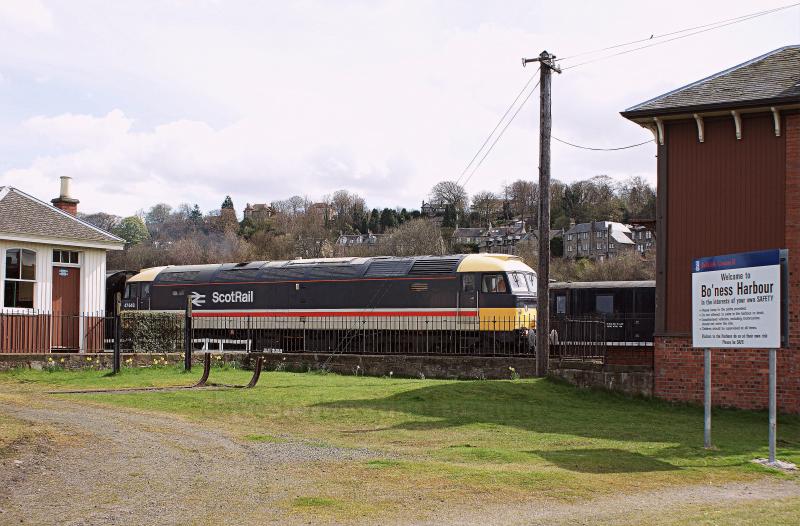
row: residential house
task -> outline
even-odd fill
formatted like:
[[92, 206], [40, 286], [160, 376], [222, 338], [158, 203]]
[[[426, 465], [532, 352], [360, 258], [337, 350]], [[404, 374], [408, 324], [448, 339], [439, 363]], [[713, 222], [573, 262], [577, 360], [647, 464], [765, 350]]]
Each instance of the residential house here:
[[622, 223], [607, 221], [594, 221], [592, 222], [573, 225], [563, 235], [564, 247], [563, 257], [570, 259], [585, 258], [602, 260], [606, 258], [611, 258], [628, 251], [636, 250], [636, 244], [631, 237], [631, 229]]
[[266, 203], [257, 203], [253, 204], [247, 203], [244, 209], [244, 218], [255, 222], [259, 221], [263, 221], [272, 217], [276, 214], [276, 210], [270, 205]]

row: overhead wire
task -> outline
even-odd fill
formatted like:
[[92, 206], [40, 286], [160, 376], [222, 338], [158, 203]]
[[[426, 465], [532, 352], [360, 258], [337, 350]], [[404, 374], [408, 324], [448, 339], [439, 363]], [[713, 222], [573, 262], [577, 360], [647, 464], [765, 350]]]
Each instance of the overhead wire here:
[[493, 129], [484, 141], [456, 181], [456, 184], [459, 184], [461, 180], [491, 139], [497, 130], [514, 107], [522, 95], [526, 90], [538, 73], [541, 66], [539, 66], [531, 76], [501, 117]]
[[595, 147], [591, 147], [575, 144], [559, 138], [555, 136], [551, 135], [552, 139], [559, 142], [569, 146], [581, 149], [593, 151], [615, 151], [628, 149], [644, 145], [650, 143], [654, 142], [654, 139], [650, 139], [646, 141], [639, 143], [620, 147], [604, 148]]
[[653, 40], [653, 41], [670, 36], [719, 25], [730, 22], [734, 23], [769, 14], [800, 5], [800, 2], [792, 4], [751, 13], [696, 26], [669, 32], [627, 42], [590, 50], [559, 58], [556, 59], [556, 62], [566, 61], [583, 56], [595, 54], [605, 51], [611, 50]]
[[660, 40], [647, 45], [632, 48], [599, 57], [560, 68], [564, 71], [619, 56], [631, 53], [686, 38], [750, 20], [763, 16], [794, 7], [800, 6], [800, 2], [771, 10], [744, 16], [725, 23], [716, 25], [671, 38], [664, 40]]
[[480, 167], [491, 152], [506, 130], [513, 121], [530, 97], [536, 90], [540, 83], [538, 80], [536, 83], [523, 100], [517, 109], [511, 117], [506, 123], [491, 145], [481, 158], [468, 177], [461, 186], [465, 186]]
[[[561, 68], [561, 72], [567, 70], [660, 45], [743, 22], [799, 6], [800, 1], [783, 6], [755, 12], [711, 23], [696, 26], [619, 44], [575, 54], [555, 60], [559, 62], [564, 62], [578, 57], [595, 54], [644, 42], [655, 41], [646, 45], [620, 51]], [[540, 69], [541, 65], [528, 80], [462, 172], [456, 182], [465, 187], [491, 152], [538, 86], [539, 82], [534, 85], [505, 124], [487, 149], [486, 146], [524, 93]], [[629, 149], [653, 142], [652, 139], [641, 143], [613, 148], [601, 148], [591, 147], [575, 144], [553, 136], [554, 140], [576, 148], [592, 151], [615, 151]], [[472, 170], [462, 184], [461, 182], [464, 176], [474, 164]], [[476, 165], [475, 162], [483, 150], [485, 152]], [[665, 40], [660, 40], [669, 36], [674, 36]]]

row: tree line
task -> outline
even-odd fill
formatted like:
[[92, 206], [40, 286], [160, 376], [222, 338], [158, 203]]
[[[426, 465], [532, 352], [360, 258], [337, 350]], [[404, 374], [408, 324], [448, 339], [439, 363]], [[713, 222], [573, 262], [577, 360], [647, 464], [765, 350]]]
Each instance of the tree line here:
[[[498, 226], [521, 220], [531, 229], [535, 229], [538, 218], [538, 184], [529, 181], [519, 180], [502, 186], [498, 191], [482, 190], [470, 196], [462, 186], [452, 181], [441, 181], [432, 187], [424, 208], [370, 208], [362, 196], [342, 189], [315, 202], [306, 197], [296, 196], [270, 203], [270, 213], [240, 219], [230, 196], [225, 196], [219, 209], [203, 212], [197, 204], [181, 204], [175, 207], [165, 203], [158, 203], [132, 216], [124, 217], [108, 213], [80, 214], [83, 219], [126, 240], [125, 251], [109, 252], [109, 268], [132, 269], [171, 264], [188, 264], [342, 256], [443, 254], [459, 248], [450, 243], [453, 228]], [[597, 176], [569, 184], [554, 180], [551, 184], [551, 227], [557, 229], [568, 228], [571, 221], [578, 223], [594, 220], [628, 221], [655, 217], [655, 190], [639, 177], [618, 183], [605, 176]], [[341, 235], [370, 234], [377, 236], [362, 243], [344, 245], [337, 242]], [[533, 260], [536, 256], [529, 251], [526, 260]]]

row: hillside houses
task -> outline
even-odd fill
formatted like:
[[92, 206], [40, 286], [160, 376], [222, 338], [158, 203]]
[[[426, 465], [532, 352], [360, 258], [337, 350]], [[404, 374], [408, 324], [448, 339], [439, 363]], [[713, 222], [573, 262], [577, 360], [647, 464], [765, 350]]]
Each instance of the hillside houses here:
[[564, 244], [563, 257], [569, 259], [585, 258], [601, 260], [634, 251], [644, 254], [653, 249], [653, 234], [651, 227], [641, 224], [633, 226], [611, 221], [594, 221], [586, 223], [574, 224], [564, 233]]

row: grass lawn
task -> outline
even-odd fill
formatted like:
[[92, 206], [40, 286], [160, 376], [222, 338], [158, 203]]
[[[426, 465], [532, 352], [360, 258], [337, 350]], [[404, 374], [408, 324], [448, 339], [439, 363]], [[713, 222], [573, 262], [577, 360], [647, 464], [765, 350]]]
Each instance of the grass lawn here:
[[[61, 395], [72, 400], [174, 414], [208, 426], [225, 428], [243, 441], [266, 442], [300, 441], [374, 450], [385, 453], [385, 459], [333, 463], [317, 474], [317, 492], [286, 504], [298, 510], [337, 509], [349, 490], [370, 496], [360, 505], [384, 508], [414, 497], [423, 508], [431, 498], [440, 501], [479, 498], [486, 503], [545, 498], [568, 501], [586, 497], [655, 489], [671, 485], [750, 480], [766, 476], [789, 477], [751, 463], [750, 459], [767, 455], [767, 413], [724, 410], [713, 412], [714, 450], [703, 449], [703, 409], [578, 389], [548, 380], [454, 381], [358, 377], [301, 373], [266, 372], [256, 388], [247, 390], [196, 390], [115, 394]], [[0, 374], [0, 397], [28, 396], [50, 390], [192, 384], [201, 370], [188, 374], [171, 367], [126, 369], [116, 378], [99, 371], [51, 372], [20, 370]], [[779, 419], [779, 457], [800, 464], [800, 417], [782, 415]], [[249, 378], [249, 371], [214, 370], [211, 381], [244, 384]], [[698, 508], [686, 512], [701, 518], [704, 511]]]

